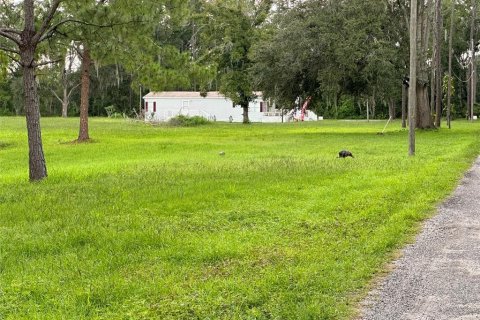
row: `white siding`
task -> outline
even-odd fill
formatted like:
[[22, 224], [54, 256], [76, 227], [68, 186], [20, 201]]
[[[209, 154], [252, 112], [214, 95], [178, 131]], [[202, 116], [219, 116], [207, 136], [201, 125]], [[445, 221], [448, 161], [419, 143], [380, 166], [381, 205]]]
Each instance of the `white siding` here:
[[[147, 121], [167, 121], [171, 118], [181, 114], [188, 116], [201, 116], [211, 120], [230, 122], [243, 122], [243, 110], [240, 106], [233, 107], [232, 100], [216, 96], [196, 97], [189, 93], [178, 97], [164, 96], [153, 93], [144, 97], [146, 103], [148, 103], [148, 111], [145, 116]], [[264, 101], [260, 97], [249, 103], [249, 119], [253, 122], [281, 122], [281, 116], [272, 116], [272, 112], [260, 112], [260, 102]], [[153, 112], [153, 102], [156, 102], [156, 113]], [[309, 115], [315, 115], [310, 110]], [[304, 120], [314, 120], [312, 117]], [[269, 105], [271, 111], [272, 109]]]

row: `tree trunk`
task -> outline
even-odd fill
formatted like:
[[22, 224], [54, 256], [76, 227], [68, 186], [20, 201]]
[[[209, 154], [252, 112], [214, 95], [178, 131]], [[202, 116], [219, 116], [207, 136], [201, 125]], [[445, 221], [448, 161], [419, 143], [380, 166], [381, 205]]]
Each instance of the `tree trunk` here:
[[395, 108], [395, 103], [393, 99], [391, 99], [393, 98], [389, 99], [389, 118], [393, 120], [393, 118], [394, 120], [396, 115]]
[[442, 108], [442, 99], [443, 95], [442, 90], [442, 77], [443, 73], [441, 61], [443, 22], [441, 10], [441, 0], [436, 0], [436, 57], [435, 61], [436, 69], [436, 86], [435, 114], [435, 126], [439, 129], [441, 124]]
[[436, 55], [435, 51], [436, 49], [434, 46], [433, 51], [434, 51], [431, 58], [432, 60], [431, 78], [430, 81], [430, 98], [429, 103], [430, 107], [430, 111], [432, 115], [434, 114], [435, 106], [435, 95], [436, 81], [435, 83], [436, 75]]
[[242, 104], [241, 106], [243, 110], [243, 123], [246, 124], [250, 123], [250, 122], [248, 114], [248, 103], [246, 104]]
[[63, 93], [63, 98], [61, 103], [62, 105], [62, 117], [66, 118], [68, 115], [68, 111], [69, 99], [67, 89], [64, 82]]
[[82, 56], [81, 87], [81, 93], [80, 116], [80, 127], [78, 139], [78, 142], [86, 141], [89, 140], [88, 123], [89, 97], [90, 75], [90, 71], [91, 61], [89, 48], [85, 46]]
[[372, 119], [375, 119], [376, 113], [376, 105], [375, 92], [374, 95], [372, 97], [372, 102], [371, 109]]
[[29, 177], [30, 181], [37, 181], [47, 177], [47, 172], [41, 135], [40, 118], [40, 112], [35, 74], [35, 52], [38, 42], [36, 39], [35, 25], [34, 4], [33, 0], [24, 0], [24, 17], [25, 27], [21, 34], [21, 41], [19, 46], [21, 63], [23, 74], [24, 100], [25, 106], [27, 130], [29, 150]]
[[370, 115], [369, 100], [369, 98], [367, 98], [366, 105], [367, 118], [367, 122], [369, 122], [370, 118], [369, 120]]
[[404, 85], [402, 83], [402, 128], [406, 128], [407, 109], [408, 92], [408, 88]]
[[466, 76], [467, 82], [466, 88], [467, 98], [467, 107], [466, 118], [467, 120], [471, 118], [470, 117], [471, 111], [470, 112], [471, 104], [471, 76], [472, 72], [471, 63], [469, 63], [467, 70]]
[[470, 62], [469, 87], [470, 91], [469, 92], [469, 109], [468, 118], [473, 122], [473, 109], [476, 99], [476, 71], [475, 54], [474, 45], [475, 31], [476, 9], [476, 0], [472, 0], [472, 15], [471, 19], [470, 40], [470, 54], [471, 58]]
[[452, 60], [453, 52], [452, 48], [453, 38], [454, 24], [455, 0], [452, 0], [451, 6], [450, 19], [450, 23], [448, 51], [448, 77], [447, 100], [447, 123], [449, 130], [451, 127], [451, 106], [452, 84]]
[[40, 121], [40, 115], [37, 90], [37, 85], [35, 80], [34, 59], [34, 48], [29, 48], [27, 52], [22, 52], [23, 77], [24, 93], [24, 97], [29, 150], [29, 177], [30, 181], [36, 181], [47, 177], [47, 172], [42, 143]]
[[408, 109], [409, 119], [409, 155], [411, 156], [415, 155], [415, 121], [416, 97], [417, 89], [416, 91], [417, 73], [417, 8], [417, 0], [411, 0], [410, 25], [409, 31], [410, 41], [410, 80]]
[[428, 89], [427, 85], [417, 82], [416, 97], [416, 128], [423, 129], [429, 129], [434, 127], [434, 125], [430, 111], [429, 104], [428, 93]]

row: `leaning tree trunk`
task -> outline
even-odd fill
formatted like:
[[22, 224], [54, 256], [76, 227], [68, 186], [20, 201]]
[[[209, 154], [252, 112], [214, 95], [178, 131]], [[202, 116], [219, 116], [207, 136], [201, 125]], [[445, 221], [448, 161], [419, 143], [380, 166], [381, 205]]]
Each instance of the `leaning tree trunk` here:
[[243, 110], [243, 123], [246, 124], [250, 123], [248, 112], [248, 103], [244, 104], [241, 105], [241, 106]]
[[40, 115], [38, 98], [36, 81], [35, 81], [34, 58], [34, 53], [35, 49], [33, 46], [22, 53], [21, 57], [23, 72], [24, 97], [29, 149], [29, 177], [31, 181], [36, 181], [47, 177], [47, 172], [42, 143], [40, 123]]
[[88, 123], [89, 98], [90, 74], [91, 58], [89, 49], [86, 46], [83, 51], [82, 58], [82, 63], [81, 86], [81, 93], [80, 116], [80, 127], [78, 139], [77, 141], [80, 142], [89, 140]]

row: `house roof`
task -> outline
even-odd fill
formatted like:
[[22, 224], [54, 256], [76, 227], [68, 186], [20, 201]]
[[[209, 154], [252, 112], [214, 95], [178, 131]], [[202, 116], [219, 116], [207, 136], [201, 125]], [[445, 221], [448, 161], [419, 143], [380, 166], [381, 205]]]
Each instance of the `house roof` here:
[[[167, 92], [151, 92], [144, 96], [144, 98], [203, 98], [200, 92], [188, 91], [169, 91]], [[218, 98], [227, 99], [224, 95], [217, 91], [210, 91], [212, 92], [207, 92], [207, 94], [205, 98]], [[262, 92], [256, 92], [254, 93], [258, 96], [262, 96]]]

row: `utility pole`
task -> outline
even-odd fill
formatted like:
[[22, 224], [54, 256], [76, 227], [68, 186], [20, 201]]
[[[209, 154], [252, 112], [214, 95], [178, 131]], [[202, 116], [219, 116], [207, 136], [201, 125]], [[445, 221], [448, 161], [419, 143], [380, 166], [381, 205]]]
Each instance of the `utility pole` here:
[[411, 0], [410, 25], [410, 78], [408, 106], [409, 124], [409, 156], [415, 156], [415, 128], [416, 120], [415, 122], [416, 104], [416, 91], [417, 77], [416, 73], [417, 65], [417, 0]]
[[441, 8], [441, 0], [436, 0], [435, 14], [436, 22], [436, 27], [435, 25], [436, 33], [436, 37], [435, 44], [436, 48], [435, 53], [435, 69], [436, 73], [435, 84], [435, 122], [435, 126], [439, 129], [441, 124], [442, 108], [442, 96], [443, 98], [442, 77], [443, 73], [441, 61], [442, 45], [443, 22]]
[[473, 121], [474, 105], [476, 94], [476, 72], [475, 57], [474, 42], [475, 30], [476, 8], [476, 0], [472, 0], [472, 17], [471, 21], [470, 40], [470, 52], [471, 56], [470, 63], [470, 98], [469, 115], [470, 121]]

